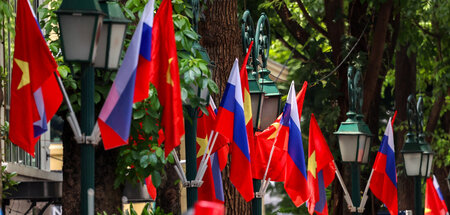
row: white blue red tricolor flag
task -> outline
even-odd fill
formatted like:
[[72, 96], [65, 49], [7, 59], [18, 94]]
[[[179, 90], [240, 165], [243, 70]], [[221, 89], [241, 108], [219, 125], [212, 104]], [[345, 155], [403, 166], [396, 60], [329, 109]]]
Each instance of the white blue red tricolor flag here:
[[132, 104], [143, 100], [148, 97], [150, 64], [151, 56], [152, 29], [153, 23], [154, 1], [150, 0], [145, 7], [141, 20], [138, 24], [125, 55], [123, 62], [120, 68], [99, 116], [98, 122], [102, 137], [105, 150], [124, 145], [128, 143], [131, 122]]
[[435, 176], [433, 175], [426, 180], [425, 202], [425, 215], [449, 215], [449, 212], [442, 194], [437, 180]]
[[295, 91], [294, 82], [292, 81], [288, 95], [287, 100], [280, 123], [279, 131], [275, 140], [275, 146], [287, 151], [287, 156], [285, 170], [285, 179], [284, 188], [295, 205], [298, 207], [310, 198], [310, 191], [307, 182], [307, 171], [305, 163], [305, 159], [301, 134], [300, 123]]
[[370, 183], [370, 188], [373, 194], [380, 200], [385, 204], [391, 214], [398, 215], [397, 178], [395, 162], [395, 152], [393, 130], [391, 122], [391, 119], [389, 119], [384, 135], [382, 139], [380, 147], [373, 166], [373, 170], [372, 177]]
[[236, 59], [233, 66], [218, 112], [215, 130], [227, 138], [231, 140], [230, 180], [247, 202], [254, 198], [251, 164], [249, 147], [246, 129], [246, 124], [242, 94], [241, 82], [240, 78], [238, 60]]

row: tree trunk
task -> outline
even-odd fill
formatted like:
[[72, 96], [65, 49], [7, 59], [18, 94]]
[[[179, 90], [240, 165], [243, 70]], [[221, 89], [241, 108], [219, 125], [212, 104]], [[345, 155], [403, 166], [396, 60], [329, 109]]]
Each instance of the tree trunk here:
[[[122, 201], [122, 187], [115, 189], [113, 187], [115, 176], [116, 162], [118, 149], [106, 151], [103, 148], [100, 144], [96, 149], [95, 189], [95, 212], [101, 212], [105, 211], [109, 214], [113, 214], [118, 212], [118, 208], [121, 209]], [[63, 150], [63, 194], [62, 198], [63, 214], [80, 214], [80, 203], [81, 175], [80, 161], [81, 157], [80, 150], [80, 144], [77, 144], [73, 138], [73, 134], [68, 123], [65, 123], [64, 129], [63, 142], [64, 149]]]
[[[395, 108], [398, 112], [395, 123], [396, 125], [400, 125], [406, 122], [407, 118], [407, 98], [410, 94], [415, 93], [416, 79], [416, 57], [414, 53], [409, 56], [407, 53], [408, 45], [400, 47], [396, 54], [395, 73]], [[398, 172], [404, 172], [398, 175], [398, 190], [399, 210], [414, 209], [414, 196], [411, 192], [414, 188], [414, 184], [412, 179], [406, 176], [405, 170], [402, 171], [398, 170]], [[400, 150], [402, 149], [407, 131], [407, 128], [401, 129], [402, 127], [398, 126], [394, 126], [395, 141], [396, 161], [397, 165], [404, 162]]]
[[122, 197], [123, 185], [114, 190], [114, 183], [116, 176], [115, 171], [117, 167], [117, 162], [116, 162], [119, 150], [120, 149], [114, 149], [105, 151], [102, 145], [96, 147], [95, 159], [96, 157], [95, 174], [95, 212], [101, 212], [105, 211], [108, 214], [114, 214], [118, 212], [118, 209], [121, 209], [122, 201]]
[[[235, 58], [242, 56], [241, 40], [240, 35], [239, 24], [237, 18], [237, 0], [215, 0], [213, 1], [207, 1], [207, 9], [205, 12], [205, 20], [202, 20], [199, 24], [199, 34], [202, 36], [201, 45], [206, 48], [209, 55], [215, 66], [213, 73], [213, 78], [219, 88], [219, 94], [214, 96], [216, 104], [219, 104], [219, 99], [223, 93]], [[251, 213], [251, 203], [246, 203], [229, 180], [229, 166], [223, 171], [224, 185], [224, 191], [226, 214], [238, 214], [243, 215]]]
[[80, 147], [73, 138], [73, 134], [68, 123], [64, 123], [63, 140], [63, 190], [62, 201], [63, 213], [68, 215], [73, 214], [80, 214], [80, 198], [81, 180], [80, 159], [81, 161]]
[[180, 184], [173, 183], [179, 179], [174, 167], [174, 164], [167, 163], [164, 168], [165, 174], [162, 174], [161, 183], [157, 190], [156, 206], [158, 206], [166, 213], [172, 212], [173, 215], [177, 215], [181, 214], [180, 191]]

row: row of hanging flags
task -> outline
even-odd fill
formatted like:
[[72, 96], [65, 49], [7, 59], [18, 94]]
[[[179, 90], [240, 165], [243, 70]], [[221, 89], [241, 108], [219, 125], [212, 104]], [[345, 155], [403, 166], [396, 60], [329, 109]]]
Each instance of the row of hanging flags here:
[[[199, 200], [224, 201], [221, 170], [226, 166], [230, 153], [230, 180], [245, 200], [250, 201], [255, 197], [253, 188], [252, 179], [263, 179], [262, 191], [267, 187], [269, 181], [283, 182], [286, 192], [297, 207], [307, 202], [309, 213], [328, 214], [325, 188], [334, 180], [337, 169], [332, 155], [313, 113], [310, 120], [308, 157], [305, 159], [300, 122], [307, 81], [297, 95], [292, 81], [283, 113], [266, 129], [253, 135], [253, 125], [251, 111], [251, 104], [246, 67], [250, 52], [248, 52], [240, 69], [236, 58], [220, 105], [217, 111], [212, 99], [207, 108], [208, 113], [199, 113], [197, 132], [197, 157], [199, 171], [204, 172], [203, 184], [199, 189]], [[163, 107], [161, 126], [164, 132], [160, 132], [160, 140], [164, 140], [166, 156], [181, 143], [184, 133], [184, 123], [180, 92], [179, 73], [173, 24], [172, 15], [172, 5], [170, 0], [163, 0], [154, 18], [154, 1], [148, 2], [127, 50], [122, 64], [99, 116], [98, 121], [105, 149], [117, 148], [128, 143], [133, 103], [141, 101], [148, 97], [149, 83], [153, 84], [157, 90], [160, 102]], [[57, 65], [43, 37], [35, 15], [27, 0], [18, 0], [17, 7], [15, 48], [11, 84], [10, 130], [8, 135], [11, 141], [33, 156], [35, 145], [41, 134], [48, 130], [47, 124], [59, 108], [63, 97], [58, 85]], [[393, 121], [389, 120], [372, 171], [368, 184], [373, 194], [385, 204], [391, 214], [398, 214], [397, 195], [397, 179], [395, 165], [395, 151], [392, 125]], [[427, 179], [425, 207], [426, 214], [449, 214], [435, 177]], [[151, 176], [145, 180], [151, 197], [156, 198], [156, 190], [151, 183]]]

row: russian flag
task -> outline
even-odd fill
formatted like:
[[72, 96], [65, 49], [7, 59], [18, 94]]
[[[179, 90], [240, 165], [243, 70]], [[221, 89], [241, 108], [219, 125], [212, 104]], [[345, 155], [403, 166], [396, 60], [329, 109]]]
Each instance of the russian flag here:
[[247, 202], [254, 198], [251, 164], [248, 140], [247, 136], [243, 102], [241, 84], [239, 70], [238, 60], [236, 59], [233, 66], [218, 112], [215, 131], [216, 131], [233, 141], [231, 143], [230, 180]]
[[372, 177], [370, 183], [370, 188], [373, 194], [381, 201], [385, 204], [391, 214], [398, 214], [398, 208], [397, 185], [397, 178], [395, 164], [395, 154], [394, 139], [391, 121], [391, 119], [389, 119], [380, 147], [373, 166], [373, 170]]
[[430, 176], [426, 181], [425, 203], [425, 215], [447, 215], [449, 214], [448, 209], [446, 205], [438, 183], [435, 176], [433, 174], [431, 178]]
[[280, 123], [280, 127], [275, 141], [275, 145], [280, 148], [287, 150], [287, 155], [285, 171], [285, 179], [284, 188], [295, 205], [298, 207], [309, 199], [310, 193], [307, 182], [307, 175], [305, 161], [305, 155], [304, 155], [298, 109], [296, 100], [294, 82], [292, 81], [288, 95], [287, 100]]
[[125, 55], [123, 62], [120, 68], [99, 116], [98, 122], [102, 137], [105, 150], [125, 145], [128, 143], [131, 122], [132, 104], [140, 101], [148, 97], [150, 64], [151, 56], [152, 27], [153, 25], [154, 0], [150, 0], [145, 7], [141, 20], [138, 24]]

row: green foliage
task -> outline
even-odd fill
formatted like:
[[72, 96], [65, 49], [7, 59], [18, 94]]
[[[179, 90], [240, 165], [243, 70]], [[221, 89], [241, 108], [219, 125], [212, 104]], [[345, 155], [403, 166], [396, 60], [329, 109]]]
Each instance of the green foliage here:
[[[164, 210], [159, 207], [159, 206], [155, 209], [150, 209], [151, 205], [150, 204], [152, 203], [146, 203], [140, 214], [141, 215], [172, 215], [172, 212], [168, 213], [165, 213]], [[117, 209], [119, 210], [119, 214], [124, 215], [139, 215], [139, 214], [134, 208], [132, 203], [130, 203], [129, 210], [127, 209], [124, 213], [121, 209]], [[108, 215], [104, 210], [102, 213], [98, 212], [97, 211], [97, 215]]]
[[[116, 170], [117, 177], [114, 183], [116, 188], [127, 180], [132, 183], [141, 182], [151, 174], [153, 183], [157, 188], [161, 182], [161, 176], [164, 172], [163, 167], [168, 162], [173, 162], [173, 158], [170, 154], [166, 159], [164, 155], [163, 146], [158, 145], [158, 135], [160, 118], [162, 109], [158, 99], [156, 89], [151, 85], [149, 92], [149, 97], [143, 101], [133, 105], [133, 118], [130, 133], [130, 144], [119, 149], [118, 166]], [[180, 74], [180, 82], [183, 103], [189, 102], [192, 106], [203, 108], [205, 101], [196, 94], [195, 88], [207, 88], [212, 92], [218, 92], [217, 86], [211, 79], [211, 74], [208, 68], [208, 59], [202, 57], [198, 43], [200, 37], [193, 29], [191, 24], [192, 14], [191, 6], [186, 2], [179, 0], [173, 0], [173, 16]], [[57, 35], [58, 27], [57, 17], [54, 12], [59, 6], [62, 0], [44, 0], [39, 9], [40, 23], [50, 48], [58, 64], [58, 70], [62, 78], [75, 112], [79, 111], [81, 106], [80, 83], [81, 68], [76, 64], [72, 65], [64, 62], [61, 50], [61, 45]], [[145, 7], [146, 1], [133, 0], [127, 2], [122, 6], [124, 13], [132, 22], [126, 32], [125, 47], [122, 53], [122, 57], [129, 44], [133, 33]], [[97, 70], [95, 74], [95, 92], [94, 99], [97, 110], [101, 107], [105, 98], [116, 75], [116, 71], [103, 71]], [[67, 107], [63, 106], [59, 112], [67, 111]], [[159, 7], [160, 1], [156, 1], [155, 9]]]
[[14, 172], [10, 173], [6, 172], [6, 166], [2, 166], [2, 183], [3, 189], [2, 194], [2, 198], [5, 198], [12, 193], [9, 192], [9, 190], [17, 190], [17, 188], [16, 186], [21, 182], [14, 181], [13, 178], [14, 177], [18, 174]]

